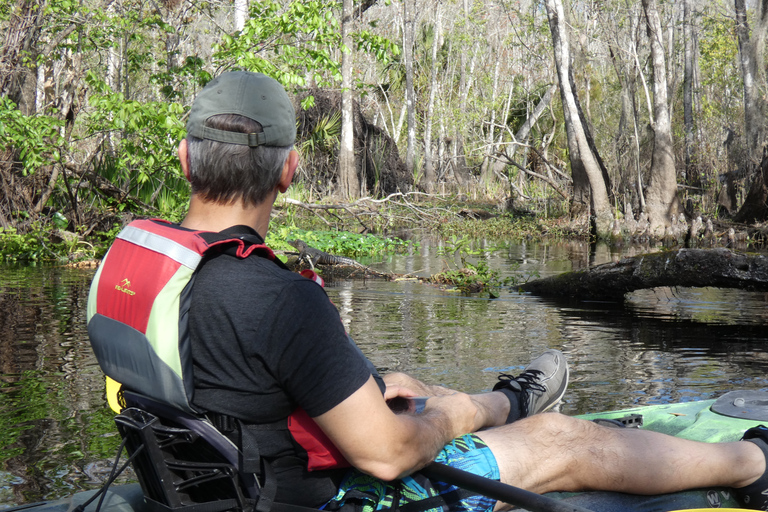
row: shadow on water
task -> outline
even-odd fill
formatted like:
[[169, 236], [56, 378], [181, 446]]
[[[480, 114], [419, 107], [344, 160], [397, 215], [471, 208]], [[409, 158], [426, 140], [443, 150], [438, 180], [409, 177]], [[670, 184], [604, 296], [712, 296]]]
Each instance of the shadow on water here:
[[[639, 404], [706, 399], [735, 388], [766, 389], [768, 311], [765, 295], [725, 290], [682, 290], [660, 289], [632, 293], [625, 304], [552, 302], [504, 289], [497, 300], [462, 294], [415, 282], [372, 280], [330, 282], [326, 291], [339, 310], [347, 330], [381, 371], [405, 371], [429, 382], [477, 393], [492, 388], [500, 372], [519, 373], [531, 358], [550, 347], [562, 349], [570, 360], [572, 380], [560, 410], [568, 414], [622, 408]], [[76, 490], [97, 487], [108, 472], [118, 444], [111, 413], [105, 406], [102, 376], [89, 347], [85, 325], [87, 294], [93, 270], [0, 267], [0, 507], [67, 495]], [[556, 244], [508, 244], [489, 242], [477, 244], [478, 256], [503, 275], [524, 279], [534, 274], [549, 275], [607, 261], [620, 256], [607, 250], [592, 251], [579, 241]], [[428, 241], [418, 250], [369, 263], [382, 270], [412, 275], [430, 275], [445, 269], [450, 258]]]

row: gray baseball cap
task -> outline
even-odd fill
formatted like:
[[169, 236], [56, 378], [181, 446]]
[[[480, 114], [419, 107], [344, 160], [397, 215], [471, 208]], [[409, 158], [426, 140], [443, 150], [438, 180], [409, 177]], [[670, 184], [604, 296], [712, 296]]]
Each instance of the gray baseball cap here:
[[[200, 139], [207, 139], [227, 143], [245, 145], [253, 147], [262, 145], [283, 147], [293, 145], [296, 137], [296, 120], [294, 108], [282, 85], [275, 80], [263, 74], [243, 71], [226, 72], [215, 78], [206, 85], [194, 100], [187, 123], [188, 134]], [[212, 116], [221, 114], [237, 114], [250, 118], [263, 126], [263, 132], [250, 134], [214, 129], [204, 125], [205, 121]]]

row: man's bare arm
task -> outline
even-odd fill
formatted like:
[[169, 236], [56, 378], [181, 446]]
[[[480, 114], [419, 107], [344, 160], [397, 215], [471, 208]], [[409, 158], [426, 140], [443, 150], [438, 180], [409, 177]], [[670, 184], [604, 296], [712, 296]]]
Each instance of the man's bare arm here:
[[461, 393], [429, 398], [422, 414], [394, 414], [387, 406], [372, 376], [368, 382], [336, 407], [314, 419], [352, 465], [364, 472], [384, 480], [393, 480], [416, 471], [431, 462], [446, 443], [455, 438], [473, 431], [478, 423], [485, 421], [476, 417], [482, 414], [468, 395]]

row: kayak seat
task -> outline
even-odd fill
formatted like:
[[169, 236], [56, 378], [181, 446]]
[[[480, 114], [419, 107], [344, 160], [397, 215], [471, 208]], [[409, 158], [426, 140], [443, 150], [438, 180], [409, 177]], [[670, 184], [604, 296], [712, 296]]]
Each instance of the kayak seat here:
[[118, 430], [124, 441], [135, 472], [148, 503], [157, 511], [217, 512], [227, 510], [253, 510], [262, 492], [254, 474], [242, 474], [238, 469], [239, 451], [233, 443], [205, 420], [141, 395], [125, 390], [126, 407], [115, 419]]
[[317, 509], [273, 501], [277, 490], [277, 481], [270, 464], [262, 459], [257, 462], [258, 473], [241, 470], [244, 466], [242, 453], [234, 443], [205, 418], [196, 416], [138, 393], [123, 389], [122, 393], [126, 407], [114, 419], [142, 489], [149, 512], [221, 512], [229, 510], [247, 512], [321, 512]]

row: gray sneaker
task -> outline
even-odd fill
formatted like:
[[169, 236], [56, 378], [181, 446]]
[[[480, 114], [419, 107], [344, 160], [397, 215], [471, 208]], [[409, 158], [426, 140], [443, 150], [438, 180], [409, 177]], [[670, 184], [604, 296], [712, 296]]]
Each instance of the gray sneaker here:
[[565, 356], [558, 350], [550, 349], [532, 361], [517, 378], [508, 374], [499, 375], [499, 382], [493, 387], [493, 391], [501, 391], [509, 397], [512, 404], [519, 403], [519, 414], [511, 410], [507, 423], [518, 419], [549, 410], [561, 399], [567, 388], [569, 372]]

